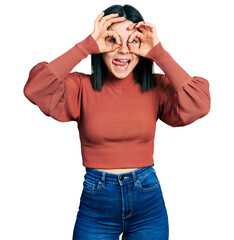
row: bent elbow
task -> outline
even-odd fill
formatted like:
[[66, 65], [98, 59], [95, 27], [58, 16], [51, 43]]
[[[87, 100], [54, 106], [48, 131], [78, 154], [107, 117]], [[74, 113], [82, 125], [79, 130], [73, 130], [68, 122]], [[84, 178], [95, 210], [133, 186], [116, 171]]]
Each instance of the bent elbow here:
[[23, 89], [23, 93], [26, 98], [30, 101], [35, 104], [33, 100], [33, 94], [32, 89], [27, 85], [29, 84], [25, 84], [24, 88]]

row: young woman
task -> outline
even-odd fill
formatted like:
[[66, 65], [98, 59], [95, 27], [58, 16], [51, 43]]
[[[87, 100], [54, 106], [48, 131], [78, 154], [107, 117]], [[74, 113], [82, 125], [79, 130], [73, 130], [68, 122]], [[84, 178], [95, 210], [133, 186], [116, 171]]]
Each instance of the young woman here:
[[[84, 239], [119, 239], [119, 235], [123, 232], [123, 239], [156, 240], [167, 240], [169, 235], [168, 218], [160, 183], [155, 170], [153, 157], [156, 122], [158, 118], [172, 127], [185, 126], [208, 114], [210, 107], [209, 83], [206, 79], [196, 76], [191, 76], [181, 67], [177, 63], [163, 47], [157, 35], [155, 26], [149, 22], [145, 22], [139, 11], [129, 5], [114, 5], [99, 14], [95, 21], [93, 32], [82, 41], [78, 43], [65, 53], [49, 63], [45, 62], [40, 62], [31, 69], [24, 91], [25, 96], [33, 103], [37, 105], [44, 114], [62, 122], [77, 121], [80, 136], [83, 164], [86, 168], [83, 184], [83, 189], [73, 235], [73, 240]], [[76, 65], [91, 53], [92, 69], [92, 75], [79, 72], [71, 72]], [[165, 74], [153, 74], [153, 61], [157, 64]]]

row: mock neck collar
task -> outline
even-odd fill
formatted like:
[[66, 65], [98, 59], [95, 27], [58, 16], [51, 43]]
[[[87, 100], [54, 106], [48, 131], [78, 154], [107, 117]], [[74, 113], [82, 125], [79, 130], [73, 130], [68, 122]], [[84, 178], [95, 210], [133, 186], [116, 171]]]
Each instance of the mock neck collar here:
[[115, 77], [112, 73], [108, 71], [106, 75], [105, 84], [109, 86], [110, 85], [114, 86], [115, 88], [119, 88], [132, 85], [134, 82], [135, 84], [133, 72], [134, 71], [130, 72], [130, 73], [127, 77], [123, 78], [119, 78]]

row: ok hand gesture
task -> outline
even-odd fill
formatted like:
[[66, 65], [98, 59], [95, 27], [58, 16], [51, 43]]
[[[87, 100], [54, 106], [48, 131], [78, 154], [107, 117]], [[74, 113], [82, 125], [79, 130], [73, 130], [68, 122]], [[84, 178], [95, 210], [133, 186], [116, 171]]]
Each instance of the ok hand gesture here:
[[[135, 23], [129, 26], [128, 28], [129, 30], [139, 28], [141, 32], [137, 31], [133, 32], [130, 36], [128, 41], [128, 45], [130, 52], [140, 56], [145, 57], [150, 50], [157, 44], [160, 42], [157, 35], [156, 31], [156, 27], [153, 24], [144, 22], [145, 21], [140, 21], [142, 22]], [[134, 38], [139, 38], [141, 42], [140, 47], [135, 47], [134, 44], [130, 43], [132, 42]]]
[[[94, 23], [94, 29], [91, 35], [97, 43], [100, 51], [101, 53], [106, 52], [114, 51], [119, 47], [121, 43], [120, 39], [118, 35], [115, 31], [107, 30], [108, 27], [112, 24], [118, 22], [124, 21], [125, 19], [125, 17], [116, 17], [118, 16], [118, 12], [117, 14], [110, 14], [104, 17], [103, 18], [104, 12], [100, 13], [102, 14], [99, 14]], [[113, 37], [116, 41], [116, 43], [111, 45], [106, 44], [106, 40], [104, 40], [108, 37]]]

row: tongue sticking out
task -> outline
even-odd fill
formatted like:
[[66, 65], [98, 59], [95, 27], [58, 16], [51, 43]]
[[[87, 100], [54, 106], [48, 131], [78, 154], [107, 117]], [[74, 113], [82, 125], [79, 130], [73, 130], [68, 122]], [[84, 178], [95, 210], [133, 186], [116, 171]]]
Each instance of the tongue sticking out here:
[[129, 61], [123, 62], [118, 61], [114, 59], [112, 62], [116, 65], [119, 66], [128, 66], [126, 65], [130, 62]]

